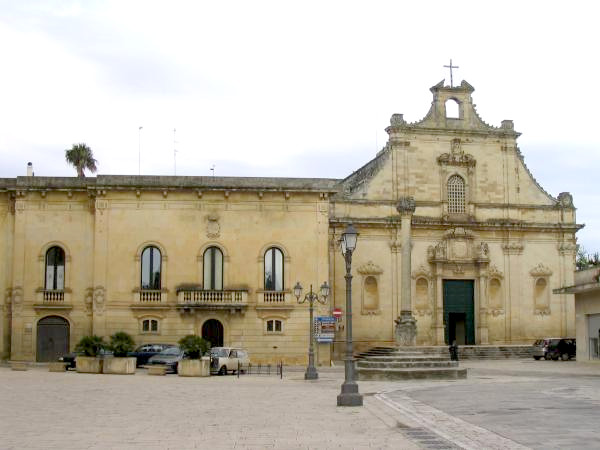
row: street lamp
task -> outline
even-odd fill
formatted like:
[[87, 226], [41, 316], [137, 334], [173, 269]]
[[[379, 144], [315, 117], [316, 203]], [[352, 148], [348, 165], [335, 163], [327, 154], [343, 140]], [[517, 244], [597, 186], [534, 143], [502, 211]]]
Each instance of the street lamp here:
[[326, 281], [320, 288], [320, 295], [313, 292], [312, 283], [310, 286], [310, 292], [306, 294], [302, 300], [301, 299], [303, 289], [299, 282], [297, 282], [293, 289], [295, 296], [300, 304], [307, 302], [309, 302], [310, 320], [309, 327], [310, 325], [309, 342], [308, 365], [304, 376], [305, 380], [313, 380], [318, 379], [318, 373], [314, 365], [314, 352], [313, 343], [314, 337], [313, 314], [313, 305], [315, 301], [324, 304], [326, 303], [330, 288]]
[[355, 380], [353, 351], [352, 330], [352, 277], [351, 272], [352, 254], [356, 247], [357, 241], [358, 233], [352, 224], [348, 224], [342, 236], [341, 243], [341, 249], [345, 260], [346, 270], [345, 281], [346, 279], [346, 354], [344, 359], [345, 365], [345, 380], [341, 387], [341, 392], [337, 398], [337, 406], [363, 406], [363, 398], [358, 389], [358, 385]]

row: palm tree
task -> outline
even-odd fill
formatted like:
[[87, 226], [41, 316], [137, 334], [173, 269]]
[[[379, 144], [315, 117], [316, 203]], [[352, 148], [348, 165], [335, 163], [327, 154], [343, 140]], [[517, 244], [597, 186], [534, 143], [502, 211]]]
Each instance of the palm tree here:
[[78, 177], [82, 178], [85, 177], [84, 170], [86, 169], [93, 173], [97, 172], [97, 160], [93, 158], [92, 150], [84, 143], [79, 143], [77, 144], [73, 144], [72, 148], [65, 151], [66, 162], [75, 167], [77, 171]]

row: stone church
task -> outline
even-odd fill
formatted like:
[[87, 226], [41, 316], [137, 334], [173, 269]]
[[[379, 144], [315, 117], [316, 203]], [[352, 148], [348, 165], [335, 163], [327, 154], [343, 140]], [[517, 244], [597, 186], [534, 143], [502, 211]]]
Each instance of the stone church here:
[[[216, 345], [247, 347], [253, 362], [283, 361], [292, 365], [306, 362], [310, 325], [307, 303], [299, 304], [292, 288], [298, 280], [306, 292], [327, 280], [332, 289], [325, 305], [318, 305], [316, 316], [330, 316], [335, 308], [345, 312], [345, 265], [337, 242], [349, 222], [360, 232], [352, 266], [353, 329], [356, 351], [379, 345], [444, 345], [453, 341], [468, 345], [530, 343], [543, 336], [574, 336], [573, 294], [552, 295], [552, 289], [573, 285], [576, 223], [572, 196], [565, 191], [554, 198], [538, 184], [524, 162], [512, 121], [504, 120], [499, 127], [488, 125], [477, 114], [472, 99], [473, 87], [465, 81], [455, 88], [441, 82], [431, 88], [433, 99], [430, 110], [421, 121], [408, 124], [400, 113], [391, 116], [387, 144], [373, 159], [344, 179], [156, 176], [109, 176], [70, 178], [29, 176], [0, 179], [0, 355], [15, 360], [45, 361], [74, 348], [80, 337], [93, 333], [107, 338], [116, 331], [129, 331], [138, 344], [158, 342], [174, 343], [189, 332], [203, 336]], [[336, 324], [334, 342], [318, 343], [317, 358], [323, 364], [342, 357], [345, 321], [344, 314]]]

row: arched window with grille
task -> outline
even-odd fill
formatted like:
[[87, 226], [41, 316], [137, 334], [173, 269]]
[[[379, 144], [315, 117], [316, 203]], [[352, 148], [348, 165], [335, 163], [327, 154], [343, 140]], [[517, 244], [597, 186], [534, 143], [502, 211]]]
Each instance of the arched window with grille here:
[[65, 282], [65, 252], [61, 247], [53, 246], [46, 252], [45, 283], [45, 290], [63, 290]]
[[203, 288], [206, 290], [223, 290], [223, 253], [218, 247], [212, 246], [204, 251], [203, 264]]
[[272, 291], [282, 291], [284, 288], [283, 278], [284, 262], [283, 253], [279, 248], [271, 247], [265, 252], [264, 263], [264, 289]]
[[141, 258], [141, 289], [161, 289], [161, 252], [156, 246], [148, 246], [143, 250]]
[[449, 178], [447, 185], [448, 205], [448, 214], [458, 214], [465, 213], [465, 184], [464, 179], [458, 175], [454, 175]]

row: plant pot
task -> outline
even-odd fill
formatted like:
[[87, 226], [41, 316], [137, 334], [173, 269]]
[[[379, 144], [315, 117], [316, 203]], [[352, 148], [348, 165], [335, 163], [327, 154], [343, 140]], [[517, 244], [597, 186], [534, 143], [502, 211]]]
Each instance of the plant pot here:
[[200, 359], [184, 359], [178, 362], [178, 375], [185, 377], [206, 377], [210, 376], [210, 357], [203, 357]]
[[103, 360], [97, 357], [77, 356], [76, 359], [76, 371], [79, 373], [102, 373], [102, 366]]
[[103, 360], [103, 364], [102, 373], [107, 374], [121, 374], [128, 375], [135, 374], [136, 367], [136, 363], [137, 359], [134, 357], [108, 357]]

